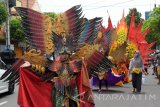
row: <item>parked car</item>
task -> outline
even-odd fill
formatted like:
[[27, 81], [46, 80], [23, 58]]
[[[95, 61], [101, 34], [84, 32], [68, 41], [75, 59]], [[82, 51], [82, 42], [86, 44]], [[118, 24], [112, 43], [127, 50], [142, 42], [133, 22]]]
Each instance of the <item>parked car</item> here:
[[[7, 93], [12, 94], [13, 93], [15, 88], [15, 84], [13, 83], [7, 82], [3, 82], [3, 80], [0, 80], [0, 93], [9, 92]], [[0, 59], [0, 78], [6, 70], [7, 68], [5, 63]]]

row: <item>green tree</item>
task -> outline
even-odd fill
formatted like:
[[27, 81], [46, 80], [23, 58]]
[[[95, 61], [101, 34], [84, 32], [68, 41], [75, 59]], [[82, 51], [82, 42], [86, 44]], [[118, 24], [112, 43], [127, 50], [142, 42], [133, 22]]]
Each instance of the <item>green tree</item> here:
[[19, 41], [24, 41], [24, 35], [23, 28], [21, 26], [21, 19], [18, 17], [12, 17], [11, 21], [10, 22], [10, 31], [11, 39], [12, 41], [16, 41], [21, 42]]
[[7, 10], [7, 9], [5, 5], [0, 1], [0, 25], [7, 20], [7, 15], [8, 17]]
[[[134, 9], [135, 23], [136, 27], [143, 19], [141, 17], [141, 13], [136, 10], [138, 9], [134, 8], [132, 8]], [[130, 26], [130, 23], [132, 15], [132, 9], [130, 9], [129, 8], [129, 13], [128, 14], [125, 18], [126, 21], [128, 26]]]
[[46, 12], [43, 14], [50, 16], [51, 17], [53, 22], [54, 22], [55, 18], [56, 20], [57, 14], [53, 12]]
[[151, 43], [152, 42], [156, 41], [156, 44], [160, 45], [160, 5], [157, 7], [153, 9], [155, 10], [152, 11], [148, 20], [146, 20], [143, 22], [142, 31], [146, 30], [148, 27], [150, 30], [146, 37], [147, 42]]

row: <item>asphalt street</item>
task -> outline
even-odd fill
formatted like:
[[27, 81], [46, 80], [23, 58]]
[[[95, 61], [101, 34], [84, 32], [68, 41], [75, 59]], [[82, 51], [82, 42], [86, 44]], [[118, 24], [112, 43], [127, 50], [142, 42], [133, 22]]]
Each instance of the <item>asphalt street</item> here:
[[18, 88], [18, 86], [15, 87], [15, 92], [14, 93], [10, 95], [6, 92], [7, 93], [0, 94], [0, 107], [19, 107], [17, 104]]
[[96, 106], [97, 107], [160, 107], [160, 85], [157, 85], [158, 80], [155, 77], [155, 75], [152, 75], [152, 70], [150, 67], [149, 72], [150, 74], [146, 76], [144, 74], [143, 77], [142, 92], [139, 94], [132, 93], [132, 84], [130, 83], [123, 85], [125, 86], [119, 87], [115, 87], [117, 86], [111, 87], [110, 86], [109, 91], [105, 91], [105, 87], [104, 86], [104, 90], [100, 93], [97, 92], [98, 89], [93, 90], [94, 92], [94, 99]]
[[[131, 83], [125, 84], [125, 85], [121, 87], [115, 86], [109, 87], [109, 90], [107, 91], [105, 91], [105, 86], [104, 89], [101, 93], [98, 93], [98, 89], [96, 86], [93, 91], [94, 95], [95, 107], [160, 107], [160, 85], [157, 85], [157, 80], [154, 75], [150, 75], [152, 74], [151, 69], [149, 70], [150, 74], [146, 76], [143, 76], [144, 83], [143, 83], [142, 87], [142, 91], [140, 94], [136, 94], [132, 93], [132, 85]], [[6, 93], [0, 94], [0, 107], [19, 107], [17, 104], [18, 87], [16, 87], [14, 94], [10, 95], [9, 95]]]

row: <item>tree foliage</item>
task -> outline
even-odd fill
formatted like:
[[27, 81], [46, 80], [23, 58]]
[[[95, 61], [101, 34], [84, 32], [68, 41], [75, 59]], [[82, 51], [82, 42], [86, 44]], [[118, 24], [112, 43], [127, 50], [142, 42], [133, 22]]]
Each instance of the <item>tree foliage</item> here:
[[150, 16], [148, 20], [146, 20], [143, 22], [142, 31], [146, 30], [148, 27], [150, 30], [148, 34], [147, 33], [146, 40], [150, 43], [155, 41], [157, 42], [155, 43], [160, 45], [160, 4], [158, 7], [154, 8], [154, 9], [150, 14]]
[[8, 17], [7, 10], [7, 9], [5, 5], [0, 1], [0, 25], [7, 20], [7, 15]]
[[10, 30], [11, 40], [18, 41], [18, 42], [23, 41], [24, 41], [24, 35], [23, 28], [21, 26], [21, 19], [17, 17], [13, 17], [10, 22]]
[[50, 16], [51, 17], [53, 22], [54, 22], [55, 18], [56, 20], [57, 14], [53, 12], [46, 12], [43, 14]]
[[[21, 25], [22, 25], [21, 22], [21, 21], [20, 17], [13, 17], [10, 22], [10, 31], [11, 39], [12, 41], [16, 41], [21, 42], [19, 41], [24, 41], [25, 37], [24, 35], [24, 31]], [[54, 21], [57, 15], [55, 14], [57, 13], [53, 13], [47, 12], [49, 13], [43, 13], [51, 17], [54, 23]]]
[[[138, 9], [134, 8], [132, 8], [134, 9], [135, 23], [136, 27], [143, 19], [141, 17], [141, 13], [136, 10]], [[129, 13], [128, 14], [125, 18], [126, 21], [128, 26], [130, 26], [130, 23], [132, 15], [132, 9], [130, 9], [129, 8]]]

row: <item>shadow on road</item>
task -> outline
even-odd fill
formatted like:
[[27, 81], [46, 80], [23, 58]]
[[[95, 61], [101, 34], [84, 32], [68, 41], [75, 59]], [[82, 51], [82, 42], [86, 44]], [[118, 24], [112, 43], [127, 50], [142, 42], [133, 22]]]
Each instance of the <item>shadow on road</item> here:
[[137, 95], [146, 95], [148, 93], [144, 92], [130, 92], [125, 94]]
[[95, 90], [91, 90], [95, 93], [106, 94], [111, 94], [124, 93], [124, 91], [114, 90], [109, 90], [111, 89], [108, 90], [102, 89], [101, 92], [98, 92], [98, 89], [93, 89]]
[[141, 86], [150, 86], [155, 87], [160, 86], [160, 85], [154, 84], [144, 84]]
[[5, 97], [9, 95], [11, 95], [7, 92], [3, 93], [0, 93], [0, 99]]

